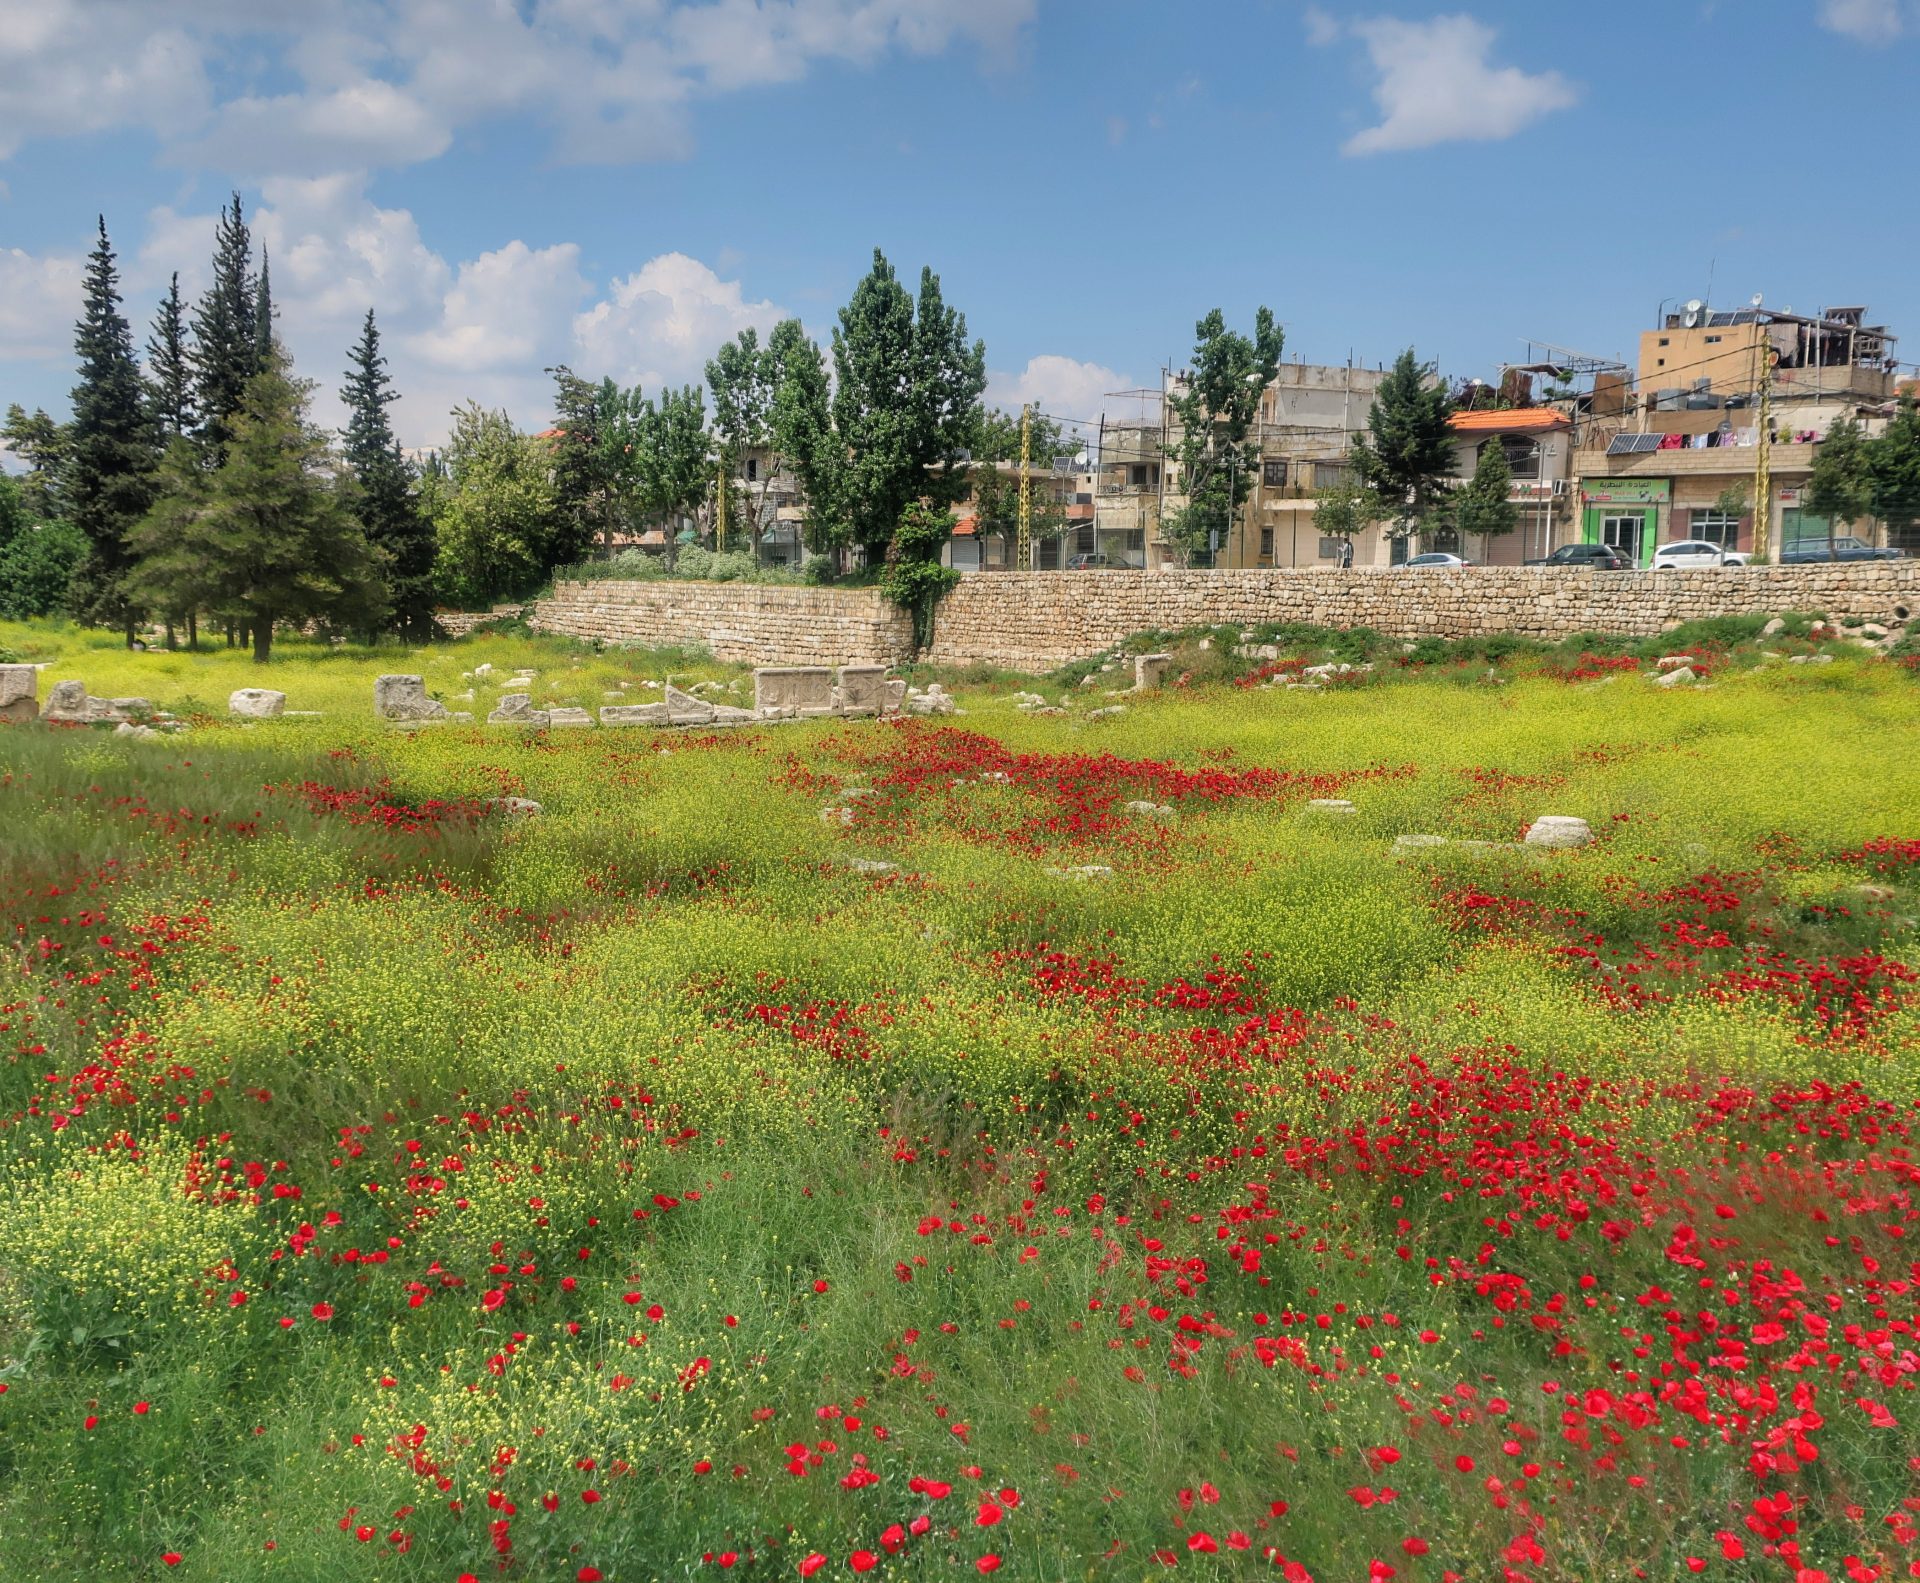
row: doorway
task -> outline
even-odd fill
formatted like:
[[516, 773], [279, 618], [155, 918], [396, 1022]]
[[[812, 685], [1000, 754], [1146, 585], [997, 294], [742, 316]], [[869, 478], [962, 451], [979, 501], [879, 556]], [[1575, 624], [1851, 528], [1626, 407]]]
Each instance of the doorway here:
[[1634, 567], [1644, 564], [1643, 558], [1646, 514], [1642, 512], [1610, 512], [1602, 516], [1600, 526], [1600, 542], [1621, 552]]

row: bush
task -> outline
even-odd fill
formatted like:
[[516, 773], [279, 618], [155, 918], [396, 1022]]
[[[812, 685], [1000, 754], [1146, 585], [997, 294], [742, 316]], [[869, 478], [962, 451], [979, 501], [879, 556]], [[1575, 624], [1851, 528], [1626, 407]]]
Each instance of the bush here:
[[62, 521], [26, 527], [0, 550], [0, 618], [20, 620], [48, 617], [63, 608], [73, 574], [87, 554], [87, 541], [81, 531]]

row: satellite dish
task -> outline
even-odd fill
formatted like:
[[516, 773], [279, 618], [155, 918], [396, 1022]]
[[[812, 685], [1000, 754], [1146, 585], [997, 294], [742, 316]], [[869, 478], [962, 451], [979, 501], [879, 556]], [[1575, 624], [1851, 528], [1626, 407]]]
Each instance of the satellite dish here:
[[1756, 309], [1762, 306], [1763, 300], [1763, 293], [1755, 293], [1750, 300], [1750, 305]]
[[1682, 322], [1683, 327], [1688, 328], [1698, 327], [1702, 321], [1704, 305], [1699, 299], [1693, 299], [1686, 302]]

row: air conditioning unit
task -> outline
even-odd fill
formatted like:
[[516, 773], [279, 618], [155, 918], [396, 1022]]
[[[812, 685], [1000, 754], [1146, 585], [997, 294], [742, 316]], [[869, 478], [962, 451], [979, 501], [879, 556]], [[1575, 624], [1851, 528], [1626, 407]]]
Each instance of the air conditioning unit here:
[[1552, 483], [1552, 496], [1557, 499], [1565, 496], [1568, 486], [1568, 479], [1554, 479]]

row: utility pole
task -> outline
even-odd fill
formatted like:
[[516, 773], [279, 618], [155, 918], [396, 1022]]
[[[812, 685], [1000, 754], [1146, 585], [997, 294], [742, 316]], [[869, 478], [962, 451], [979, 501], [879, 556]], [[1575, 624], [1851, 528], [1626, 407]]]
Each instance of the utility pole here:
[[1019, 570], [1029, 570], [1032, 557], [1031, 532], [1031, 485], [1030, 480], [1032, 403], [1023, 404], [1021, 423], [1021, 438], [1018, 513], [1015, 566]]
[[716, 553], [723, 553], [725, 548], [726, 526], [726, 505], [728, 486], [726, 460], [723, 452], [718, 465], [718, 487], [716, 529]]
[[1756, 563], [1765, 561], [1769, 552], [1771, 517], [1771, 399], [1772, 365], [1776, 354], [1770, 344], [1763, 352], [1760, 383], [1759, 426], [1755, 474], [1754, 531], [1753, 559]]

